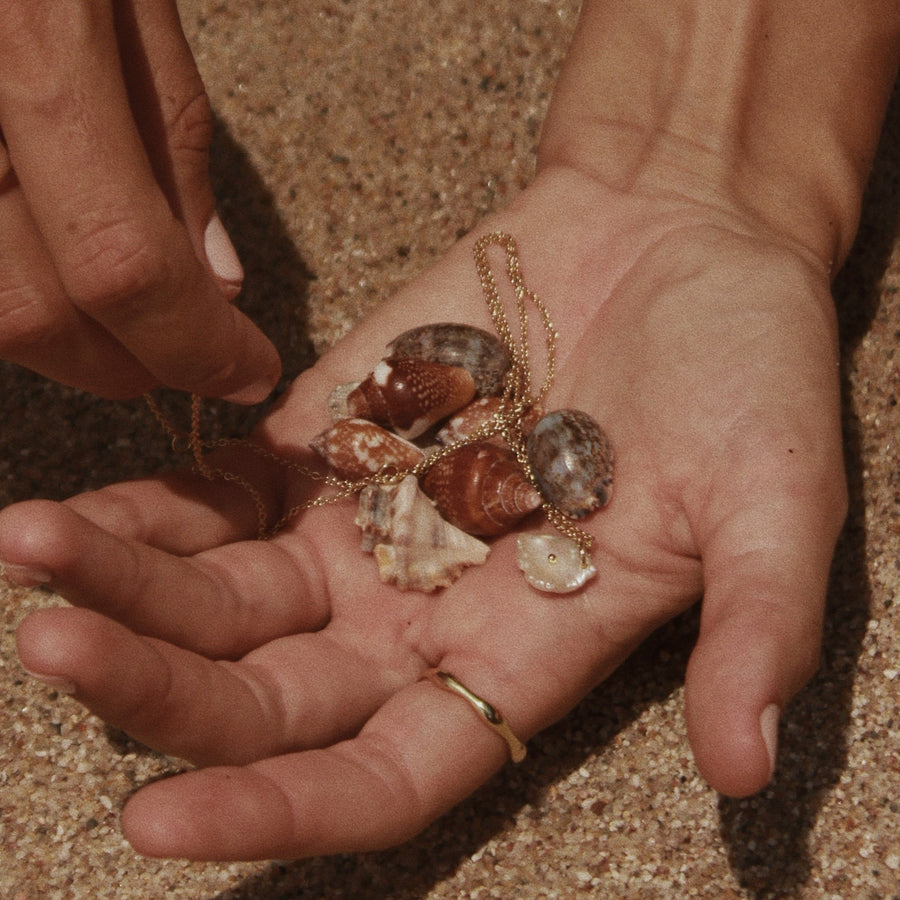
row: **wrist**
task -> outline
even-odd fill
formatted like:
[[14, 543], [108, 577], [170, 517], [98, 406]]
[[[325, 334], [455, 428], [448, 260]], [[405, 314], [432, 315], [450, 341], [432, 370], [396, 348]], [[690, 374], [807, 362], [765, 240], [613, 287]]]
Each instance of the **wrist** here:
[[900, 5], [874, 0], [858, 6], [839, 0], [681, 0], [657, 5], [587, 0], [546, 121], [539, 154], [539, 165], [565, 164], [579, 168], [615, 188], [675, 196], [740, 213], [777, 232], [835, 271], [853, 243], [861, 200], [896, 71], [900, 49]]

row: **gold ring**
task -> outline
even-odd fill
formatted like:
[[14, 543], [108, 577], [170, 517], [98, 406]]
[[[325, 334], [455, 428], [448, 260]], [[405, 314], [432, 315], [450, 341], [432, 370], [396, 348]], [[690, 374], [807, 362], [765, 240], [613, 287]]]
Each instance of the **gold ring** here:
[[513, 763], [518, 763], [524, 760], [527, 751], [525, 745], [515, 735], [499, 711], [489, 703], [475, 694], [466, 687], [451, 673], [437, 669], [432, 669], [425, 673], [422, 677], [442, 688], [458, 695], [467, 701], [479, 715], [482, 720], [507, 743]]

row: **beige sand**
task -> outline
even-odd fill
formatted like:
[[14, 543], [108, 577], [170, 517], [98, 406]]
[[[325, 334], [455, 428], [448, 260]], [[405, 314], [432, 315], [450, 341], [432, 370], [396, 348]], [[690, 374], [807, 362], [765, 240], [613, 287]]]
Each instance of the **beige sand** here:
[[[27, 679], [15, 659], [13, 631], [25, 611], [54, 600], [39, 593], [4, 591], [0, 702], [0, 899], [213, 898], [224, 900], [510, 898], [880, 898], [900, 897], [900, 626], [898, 409], [900, 264], [894, 237], [900, 191], [900, 106], [894, 106], [856, 253], [840, 281], [848, 467], [852, 494], [851, 518], [837, 554], [821, 672], [785, 716], [778, 776], [769, 791], [746, 801], [722, 800], [698, 778], [685, 737], [680, 684], [697, 621], [690, 617], [669, 627], [561, 724], [533, 741], [527, 764], [507, 771], [413, 843], [394, 851], [283, 864], [212, 865], [141, 859], [129, 849], [118, 830], [117, 813], [130, 790], [167, 769], [167, 762], [104, 728], [74, 703]], [[214, 169], [223, 212], [248, 268], [247, 304], [277, 339], [293, 374], [396, 286], [436, 257], [488, 210], [508, 201], [529, 179], [538, 130], [577, 10], [576, 0], [382, 0], [365, 4], [359, 0], [189, 0], [182, 10], [220, 121]], [[166, 460], [166, 442], [141, 404], [102, 403], [4, 366], [0, 396], [0, 503], [36, 495], [56, 497], [160, 467]], [[223, 429], [235, 428], [234, 416], [220, 414]]]

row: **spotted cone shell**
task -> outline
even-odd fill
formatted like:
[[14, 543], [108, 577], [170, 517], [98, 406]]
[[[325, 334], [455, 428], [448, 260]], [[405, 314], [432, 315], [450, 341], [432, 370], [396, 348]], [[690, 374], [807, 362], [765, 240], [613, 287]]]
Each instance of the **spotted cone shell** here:
[[381, 361], [369, 376], [348, 394], [346, 401], [347, 412], [350, 417], [366, 419], [390, 428], [402, 437], [412, 439], [419, 436], [443, 419], [465, 406], [475, 396], [475, 383], [469, 372], [463, 368], [408, 357], [393, 357]]
[[[435, 436], [439, 444], [447, 446], [470, 437], [480, 428], [486, 425], [494, 418], [501, 407], [502, 401], [500, 397], [488, 396], [477, 398], [453, 415], [441, 428]], [[528, 434], [543, 414], [543, 410], [539, 406], [534, 406], [523, 415], [519, 426], [523, 434]], [[498, 434], [487, 439], [494, 443], [505, 445], [503, 437]]]
[[561, 409], [547, 414], [536, 425], [528, 437], [526, 445], [529, 461], [543, 496], [570, 518], [579, 519], [606, 505], [611, 500], [613, 481], [613, 449], [608, 437], [596, 421], [586, 413], [571, 409]]
[[412, 468], [425, 458], [424, 452], [408, 441], [365, 419], [349, 418], [340, 420], [310, 441], [310, 447], [325, 460], [340, 477], [352, 480], [362, 479], [375, 474], [388, 467], [400, 470]]
[[542, 505], [542, 497], [525, 477], [513, 454], [505, 448], [486, 441], [461, 446], [433, 464], [422, 479], [422, 489], [433, 501], [445, 519], [468, 534], [492, 536], [507, 532], [523, 518]]

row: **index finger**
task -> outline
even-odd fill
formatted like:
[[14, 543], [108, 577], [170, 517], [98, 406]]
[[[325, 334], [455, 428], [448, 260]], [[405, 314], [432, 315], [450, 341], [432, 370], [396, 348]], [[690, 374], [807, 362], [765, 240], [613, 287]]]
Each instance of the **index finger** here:
[[[0, 116], [11, 159], [28, 204], [71, 301], [114, 334], [162, 383], [183, 389], [250, 402], [262, 399], [277, 379], [280, 366], [274, 348], [249, 319], [229, 304], [205, 263], [198, 259], [186, 228], [157, 181], [134, 119], [122, 74], [112, 5], [82, 2], [62, 4], [17, 0], [6, 5], [0, 31]], [[185, 44], [182, 60], [186, 89], [195, 91], [197, 103], [183, 104], [192, 114], [203, 113], [206, 96]]]

